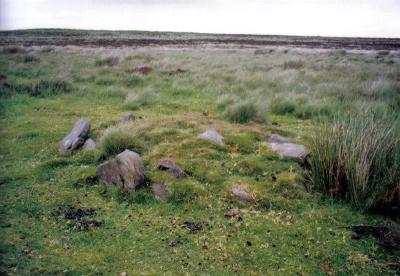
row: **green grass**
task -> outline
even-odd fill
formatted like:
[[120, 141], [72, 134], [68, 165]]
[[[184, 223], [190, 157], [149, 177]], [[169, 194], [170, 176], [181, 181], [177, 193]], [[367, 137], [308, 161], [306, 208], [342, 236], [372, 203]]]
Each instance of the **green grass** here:
[[[0, 234], [1, 272], [18, 275], [93, 274], [194, 274], [221, 274], [292, 275], [298, 273], [308, 275], [332, 273], [339, 275], [362, 275], [399, 274], [399, 253], [386, 251], [371, 237], [353, 241], [347, 225], [363, 223], [382, 223], [385, 217], [357, 209], [350, 204], [315, 193], [305, 192], [302, 186], [305, 181], [302, 168], [293, 162], [282, 160], [268, 149], [264, 136], [269, 132], [279, 133], [306, 144], [318, 124], [312, 115], [303, 120], [292, 112], [277, 112], [264, 121], [255, 120], [245, 112], [240, 111], [238, 117], [246, 120], [228, 120], [224, 113], [228, 107], [237, 103], [236, 99], [245, 99], [267, 110], [277, 96], [284, 98], [296, 94], [295, 109], [299, 111], [302, 97], [312, 106], [340, 107], [345, 113], [365, 106], [387, 110], [392, 100], [385, 95], [397, 92], [376, 89], [373, 97], [362, 95], [362, 88], [380, 78], [395, 86], [398, 73], [400, 56], [394, 55], [395, 64], [380, 63], [373, 54], [320, 52], [274, 51], [254, 56], [254, 49], [239, 49], [234, 52], [211, 48], [202, 50], [190, 49], [183, 51], [155, 48], [139, 49], [113, 49], [112, 56], [118, 56], [119, 63], [96, 65], [107, 50], [57, 48], [53, 50], [24, 48], [2, 50], [0, 56], [1, 81], [0, 150]], [[146, 169], [146, 184], [134, 194], [127, 194], [117, 189], [107, 188], [96, 179], [97, 165], [126, 147], [140, 152]], [[91, 153], [81, 151], [65, 156], [58, 153], [57, 144], [80, 117], [90, 117], [92, 125], [90, 135], [100, 147]], [[59, 208], [64, 209], [71, 205], [77, 208], [95, 208], [98, 212], [91, 219], [104, 222], [102, 226], [79, 229], [74, 221], [66, 220], [54, 212]], [[169, 173], [155, 169], [157, 162], [164, 157], [170, 157], [189, 174], [186, 179], [176, 180]], [[255, 203], [242, 203], [230, 198], [228, 190], [233, 185], [243, 185], [255, 198]], [[31, 87], [43, 80], [62, 80], [72, 85], [66, 92], [50, 81], [40, 86], [40, 98], [13, 87]], [[216, 128], [225, 138], [225, 146], [219, 146], [196, 137], [208, 127]], [[163, 182], [172, 196], [166, 201], [158, 202], [152, 195], [150, 184]], [[155, 91], [157, 99], [128, 105], [129, 93], [148, 96], [149, 91]], [[135, 122], [127, 126], [118, 125], [127, 109], [134, 109]], [[147, 76], [133, 76], [125, 72], [141, 66], [148, 66], [153, 69]], [[284, 70], [282, 63], [289, 60], [304, 60], [304, 68]], [[201, 224], [203, 229], [193, 234], [181, 226], [186, 222]], [[240, 218], [225, 218], [224, 213], [234, 208], [240, 210]], [[220, 106], [216, 103], [218, 96], [225, 94], [234, 99]], [[39, 62], [23, 62], [27, 51], [39, 58]], [[172, 75], [166, 73], [179, 68], [187, 70], [186, 74]]]

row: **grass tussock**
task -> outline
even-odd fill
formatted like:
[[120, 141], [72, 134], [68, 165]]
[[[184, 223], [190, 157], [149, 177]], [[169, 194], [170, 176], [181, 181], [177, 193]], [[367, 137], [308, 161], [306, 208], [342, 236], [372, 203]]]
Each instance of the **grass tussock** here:
[[224, 110], [223, 114], [225, 118], [232, 122], [239, 123], [246, 123], [250, 121], [258, 122], [263, 123], [267, 121], [267, 115], [266, 108], [252, 99], [244, 100], [237, 96], [233, 95], [223, 95], [219, 97], [217, 104], [218, 108]]
[[60, 79], [52, 79], [48, 80], [42, 79], [37, 80], [39, 81], [29, 82], [5, 82], [1, 84], [1, 86], [3, 91], [2, 96], [12, 96], [18, 94], [26, 94], [32, 97], [36, 97], [41, 98], [63, 94], [72, 92], [72, 85], [68, 82], [64, 80]]
[[369, 209], [400, 206], [400, 141], [399, 128], [384, 119], [377, 119], [372, 115], [365, 113], [364, 114], [336, 118], [333, 123], [324, 123], [322, 127], [311, 140], [310, 147], [313, 156], [310, 161], [311, 173], [310, 183], [312, 188], [323, 192], [331, 196], [345, 199], [351, 202], [357, 207]]
[[291, 115], [300, 119], [308, 119], [317, 118], [322, 116], [329, 117], [331, 116], [334, 108], [334, 106], [325, 105], [317, 103], [310, 103], [306, 101], [302, 100], [293, 100], [281, 98], [277, 98], [271, 102], [269, 108], [270, 112], [277, 115]]
[[146, 146], [141, 138], [137, 136], [133, 129], [128, 127], [120, 126], [112, 127], [106, 130], [103, 134], [100, 140], [100, 149], [102, 158], [112, 157], [118, 154], [127, 149], [134, 151], [141, 154], [146, 150]]
[[126, 98], [125, 103], [126, 108], [133, 110], [135, 110], [145, 106], [148, 106], [154, 104], [159, 101], [159, 94], [155, 92], [152, 88], [148, 88], [143, 90], [129, 93]]
[[119, 58], [117, 57], [104, 57], [106, 58], [102, 58], [95, 61], [95, 66], [114, 66], [118, 64], [119, 62]]
[[23, 59], [23, 62], [26, 63], [40, 62], [40, 58], [38, 56], [32, 55], [25, 55]]
[[305, 62], [301, 60], [293, 60], [289, 61], [285, 61], [283, 65], [283, 69], [286, 70], [290, 69], [294, 69], [296, 70], [301, 69], [305, 67]]
[[171, 194], [169, 198], [170, 201], [176, 203], [191, 202], [198, 199], [199, 197], [204, 196], [206, 191], [204, 187], [200, 184], [190, 179], [185, 179], [181, 180], [178, 180], [173, 182], [168, 186], [168, 190], [170, 190]]

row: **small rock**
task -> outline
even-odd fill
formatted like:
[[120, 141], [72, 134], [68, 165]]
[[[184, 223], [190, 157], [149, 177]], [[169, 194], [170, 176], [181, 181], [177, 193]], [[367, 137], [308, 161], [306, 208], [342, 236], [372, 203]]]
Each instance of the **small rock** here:
[[201, 138], [206, 139], [210, 141], [219, 145], [224, 145], [223, 139], [224, 140], [223, 136], [214, 129], [209, 129], [198, 136]]
[[167, 188], [166, 190], [166, 186], [162, 183], [156, 183], [151, 186], [154, 195], [157, 200], [164, 201], [167, 199], [169, 194]]
[[129, 150], [125, 150], [125, 151], [119, 154], [113, 159], [100, 165], [98, 171], [99, 179], [107, 185], [120, 187], [128, 191], [133, 191], [138, 186], [144, 183], [144, 167], [141, 159], [139, 155], [135, 152]]
[[186, 177], [188, 175], [178, 166], [177, 166], [175, 162], [171, 159], [167, 158], [162, 158], [157, 165], [157, 167], [159, 170], [163, 170], [167, 171], [173, 175], [178, 179]]
[[87, 139], [83, 146], [83, 149], [86, 150], [92, 150], [96, 149], [96, 144], [93, 139], [89, 138], [90, 139]]
[[292, 160], [298, 162], [299, 164], [303, 164], [306, 163], [306, 160], [310, 153], [305, 147], [304, 145], [298, 144], [290, 143], [287, 138], [281, 136], [276, 134], [272, 134], [267, 136], [267, 140], [270, 145], [271, 150], [277, 153], [278, 153], [281, 158], [286, 159]]
[[135, 121], [135, 117], [132, 113], [128, 113], [121, 119], [121, 123], [123, 124], [127, 124]]
[[240, 201], [249, 202], [253, 202], [254, 200], [253, 196], [242, 187], [240, 186], [233, 186], [230, 190], [230, 195], [235, 198], [239, 199]]
[[82, 118], [75, 124], [71, 132], [60, 142], [59, 149], [62, 152], [70, 152], [77, 149], [83, 145], [89, 133], [90, 129], [90, 123], [89, 119], [86, 118]]
[[239, 210], [235, 209], [233, 209], [229, 211], [224, 214], [224, 216], [230, 218], [235, 217], [240, 215], [240, 214]]

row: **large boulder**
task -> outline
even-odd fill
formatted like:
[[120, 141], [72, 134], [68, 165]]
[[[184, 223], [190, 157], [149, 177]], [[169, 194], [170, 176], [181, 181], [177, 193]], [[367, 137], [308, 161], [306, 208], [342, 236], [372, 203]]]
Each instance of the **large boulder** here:
[[288, 139], [276, 134], [272, 134], [267, 137], [267, 141], [270, 145], [270, 149], [274, 152], [278, 153], [281, 158], [286, 159], [292, 160], [297, 162], [300, 164], [305, 164], [306, 160], [310, 153], [310, 151], [306, 149], [304, 145], [292, 143], [289, 142]]
[[144, 167], [141, 159], [139, 155], [135, 152], [129, 150], [125, 150], [125, 151], [119, 154], [113, 159], [100, 165], [98, 169], [98, 173], [100, 181], [104, 182], [107, 186], [116, 186], [124, 189], [128, 191], [134, 191], [136, 187], [144, 183]]
[[178, 179], [186, 177], [188, 175], [178, 166], [177, 166], [175, 162], [171, 159], [167, 158], [162, 158], [157, 165], [157, 169], [161, 170], [166, 171], [173, 175]]
[[199, 135], [200, 138], [209, 140], [210, 141], [219, 145], [224, 145], [224, 137], [214, 129], [209, 129]]
[[88, 136], [90, 129], [90, 123], [89, 119], [85, 118], [81, 118], [74, 126], [72, 130], [60, 143], [59, 148], [61, 152], [70, 152], [75, 150], [82, 146], [85, 142]]

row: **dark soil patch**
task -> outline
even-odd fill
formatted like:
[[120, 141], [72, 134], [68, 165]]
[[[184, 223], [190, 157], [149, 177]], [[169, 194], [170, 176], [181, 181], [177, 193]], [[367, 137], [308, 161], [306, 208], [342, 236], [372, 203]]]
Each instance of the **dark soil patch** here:
[[203, 223], [198, 223], [186, 221], [182, 224], [182, 228], [184, 228], [188, 230], [190, 234], [194, 234], [202, 230], [203, 228]]
[[86, 231], [93, 227], [99, 227], [104, 224], [104, 221], [99, 221], [92, 219], [87, 219], [84, 217], [94, 217], [97, 213], [96, 209], [92, 208], [77, 208], [73, 206], [70, 206], [64, 209], [57, 208], [53, 210], [53, 214], [58, 217], [61, 217], [66, 220], [70, 222], [69, 225], [73, 228], [82, 231]]
[[185, 73], [189, 71], [185, 70], [178, 68], [178, 69], [170, 71], [169, 71], [166, 73], [170, 76], [180, 75]]

